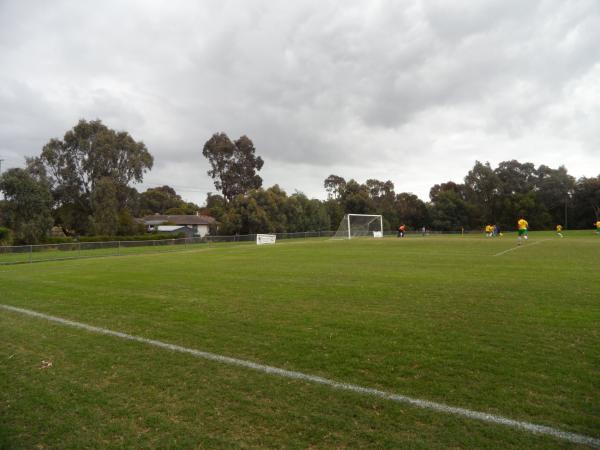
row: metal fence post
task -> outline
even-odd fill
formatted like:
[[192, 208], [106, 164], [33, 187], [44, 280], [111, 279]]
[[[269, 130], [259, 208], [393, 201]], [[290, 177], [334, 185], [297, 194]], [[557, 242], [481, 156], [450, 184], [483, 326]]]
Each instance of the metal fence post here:
[[117, 255], [120, 255], [120, 241], [116, 241], [118, 242], [117, 251]]
[[29, 247], [29, 263], [32, 263], [32, 255], [33, 247], [31, 244]]
[[78, 245], [78, 255], [80, 259], [81, 257], [81, 242], [79, 242]]

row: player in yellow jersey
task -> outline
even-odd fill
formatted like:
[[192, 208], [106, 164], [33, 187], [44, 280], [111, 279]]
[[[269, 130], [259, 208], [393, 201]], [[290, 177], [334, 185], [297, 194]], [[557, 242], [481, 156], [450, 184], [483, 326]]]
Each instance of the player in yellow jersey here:
[[523, 237], [527, 241], [528, 239], [528, 223], [522, 216], [518, 221], [517, 223], [518, 227], [518, 245], [521, 245], [521, 241]]
[[596, 226], [596, 234], [600, 235], [600, 220], [597, 220], [595, 224]]
[[562, 225], [558, 224], [557, 226], [556, 224], [556, 231], [557, 235], [561, 238], [563, 238], [563, 236], [562, 232], [563, 228]]
[[485, 232], [487, 237], [491, 237], [492, 233], [491, 224], [490, 226], [489, 224], [485, 226]]

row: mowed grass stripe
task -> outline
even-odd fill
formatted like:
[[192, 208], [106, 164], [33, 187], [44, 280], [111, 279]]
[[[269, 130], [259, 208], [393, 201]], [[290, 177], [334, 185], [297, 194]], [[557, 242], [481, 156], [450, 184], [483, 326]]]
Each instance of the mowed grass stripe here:
[[[10, 384], [0, 391], [0, 448], [14, 450], [38, 448], [66, 449], [83, 448], [366, 448], [388, 449], [405, 448], [428, 450], [436, 448], [490, 448], [544, 450], [571, 448], [584, 450], [590, 446], [569, 443], [559, 439], [427, 410], [370, 396], [332, 389], [322, 385], [278, 377], [129, 341], [110, 337], [0, 310], [0, 380], [10, 380]], [[52, 368], [41, 370], [41, 360], [52, 361]]]
[[524, 241], [524, 244], [513, 247], [495, 254], [492, 256], [500, 256], [510, 252], [521, 248], [523, 249], [549, 241], [549, 239], [542, 239], [544, 240], [539, 240], [534, 242], [528, 243], [528, 241]]
[[304, 381], [327, 386], [337, 390], [343, 390], [365, 395], [369, 395], [396, 402], [405, 403], [420, 408], [505, 426], [538, 434], [550, 436], [578, 444], [582, 444], [600, 448], [600, 439], [589, 436], [568, 432], [545, 426], [511, 419], [504, 417], [477, 411], [470, 410], [383, 391], [376, 389], [332, 380], [300, 372], [287, 370], [254, 362], [211, 353], [132, 335], [65, 319], [29, 310], [8, 305], [0, 304], [0, 308], [9, 311], [46, 320], [75, 328], [83, 329], [87, 331], [133, 341], [176, 352], [188, 354], [200, 358], [249, 369], [280, 377]]

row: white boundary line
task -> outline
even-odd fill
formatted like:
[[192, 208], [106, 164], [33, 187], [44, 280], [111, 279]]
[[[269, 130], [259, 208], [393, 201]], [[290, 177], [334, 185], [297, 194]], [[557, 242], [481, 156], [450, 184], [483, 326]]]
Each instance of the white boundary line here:
[[503, 425], [512, 428], [537, 434], [550, 436], [574, 443], [600, 448], [600, 438], [593, 437], [564, 431], [551, 427], [510, 419], [505, 417], [415, 398], [352, 384], [337, 381], [296, 371], [292, 371], [249, 361], [197, 350], [94, 326], [26, 309], [0, 304], [0, 309], [46, 320], [68, 326], [102, 334], [142, 343], [176, 352], [189, 354], [199, 358], [250, 369], [268, 374], [285, 378], [305, 381], [327, 386], [336, 389], [372, 396], [421, 408], [495, 424]]
[[500, 256], [507, 253], [520, 248], [530, 247], [550, 240], [551, 239], [544, 239], [525, 245], [519, 245], [515, 247], [513, 247], [509, 249], [498, 253], [492, 256]]

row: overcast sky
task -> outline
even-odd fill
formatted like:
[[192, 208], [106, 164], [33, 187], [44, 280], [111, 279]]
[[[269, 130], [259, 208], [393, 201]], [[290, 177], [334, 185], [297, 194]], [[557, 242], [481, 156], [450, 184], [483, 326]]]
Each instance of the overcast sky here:
[[111, 128], [128, 131], [135, 139], [144, 141], [156, 160], [143, 186], [170, 184], [188, 200], [203, 203], [207, 191], [214, 191], [201, 150], [213, 132], [226, 132], [232, 139], [247, 134], [266, 163], [261, 173], [266, 187], [278, 183], [291, 194], [295, 189], [323, 199], [323, 180], [331, 173], [363, 182], [369, 178], [394, 181], [397, 192], [408, 191], [427, 199], [430, 186], [448, 180], [460, 181], [476, 160], [497, 162], [510, 159], [565, 167], [575, 176], [597, 176], [600, 172], [600, 0], [329, 1], [325, 0], [263, 1], [166, 1], [0, 0], [0, 158], [6, 159], [2, 168], [22, 165], [24, 156], [36, 156], [49, 138], [61, 137], [81, 119], [100, 119]]

